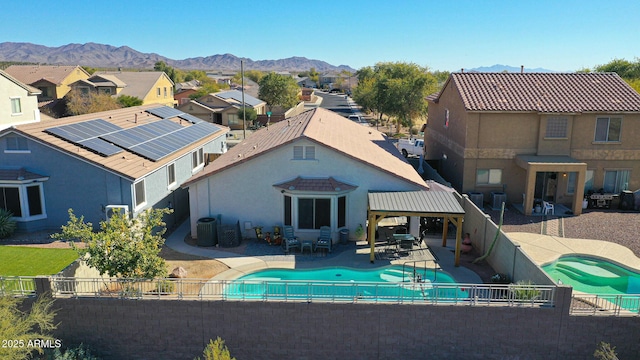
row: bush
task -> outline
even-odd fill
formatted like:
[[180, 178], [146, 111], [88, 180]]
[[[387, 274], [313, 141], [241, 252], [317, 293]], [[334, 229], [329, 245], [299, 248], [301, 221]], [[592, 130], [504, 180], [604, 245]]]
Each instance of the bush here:
[[5, 209], [0, 208], [0, 239], [8, 238], [8, 237], [12, 236], [16, 229], [16, 223], [13, 219], [13, 213]]
[[532, 300], [540, 296], [541, 291], [534, 288], [534, 284], [530, 281], [518, 281], [512, 291], [515, 299], [526, 300]]
[[81, 344], [76, 347], [70, 347], [63, 351], [59, 349], [54, 349], [52, 353], [47, 353], [44, 359], [49, 360], [100, 360], [100, 358], [94, 355], [91, 351], [89, 347], [81, 343]]
[[509, 277], [505, 274], [501, 273], [495, 273], [491, 278], [491, 282], [493, 283], [502, 284], [506, 284], [510, 283]]
[[[224, 340], [222, 340], [219, 336], [215, 341], [211, 340], [209, 344], [204, 348], [203, 354], [204, 360], [235, 360], [235, 358], [231, 356], [229, 351], [224, 344]], [[198, 356], [195, 360], [201, 360]]]

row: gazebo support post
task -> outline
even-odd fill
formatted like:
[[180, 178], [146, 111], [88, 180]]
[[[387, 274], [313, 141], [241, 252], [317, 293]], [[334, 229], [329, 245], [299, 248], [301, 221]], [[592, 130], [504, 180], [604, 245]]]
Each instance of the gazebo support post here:
[[370, 246], [370, 263], [374, 263], [375, 257], [375, 230], [377, 223], [375, 214], [371, 213], [369, 213], [368, 222], [368, 239]]
[[448, 246], [447, 245], [448, 227], [449, 219], [447, 216], [444, 216], [443, 227], [443, 231], [442, 246], [444, 247]]

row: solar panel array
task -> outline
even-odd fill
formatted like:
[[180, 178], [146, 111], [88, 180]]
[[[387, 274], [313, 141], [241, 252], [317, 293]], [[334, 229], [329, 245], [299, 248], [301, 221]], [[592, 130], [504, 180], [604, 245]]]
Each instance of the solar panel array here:
[[[175, 109], [167, 107], [159, 107], [146, 111], [164, 119], [125, 129], [101, 119], [98, 119], [46, 129], [48, 133], [89, 149], [104, 156], [110, 156], [118, 153], [125, 149], [153, 161], [161, 160], [171, 154], [220, 130], [217, 126]], [[191, 123], [193, 125], [183, 126], [167, 118], [178, 117]]]
[[107, 157], [123, 151], [123, 149], [99, 138], [99, 136], [117, 131], [123, 129], [118, 126], [110, 123], [102, 119], [97, 119], [88, 121], [72, 124], [55, 127], [44, 130], [51, 134], [85, 148]]

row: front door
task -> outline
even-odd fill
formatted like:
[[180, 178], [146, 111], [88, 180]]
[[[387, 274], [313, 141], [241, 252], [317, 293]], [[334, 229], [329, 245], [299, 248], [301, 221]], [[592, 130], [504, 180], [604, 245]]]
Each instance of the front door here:
[[557, 184], [557, 176], [558, 176], [556, 172], [536, 172], [536, 181], [534, 193], [534, 198], [546, 201], [554, 202], [556, 198]]

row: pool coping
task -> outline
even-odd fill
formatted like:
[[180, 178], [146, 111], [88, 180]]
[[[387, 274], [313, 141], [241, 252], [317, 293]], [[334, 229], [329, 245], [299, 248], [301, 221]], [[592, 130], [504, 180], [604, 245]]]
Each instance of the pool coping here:
[[566, 238], [547, 235], [516, 232], [511, 232], [506, 234], [514, 243], [519, 244], [529, 257], [540, 266], [550, 263], [563, 256], [574, 255], [581, 255], [595, 257], [604, 259], [630, 269], [640, 271], [640, 259], [627, 247], [611, 242], [601, 240]]

